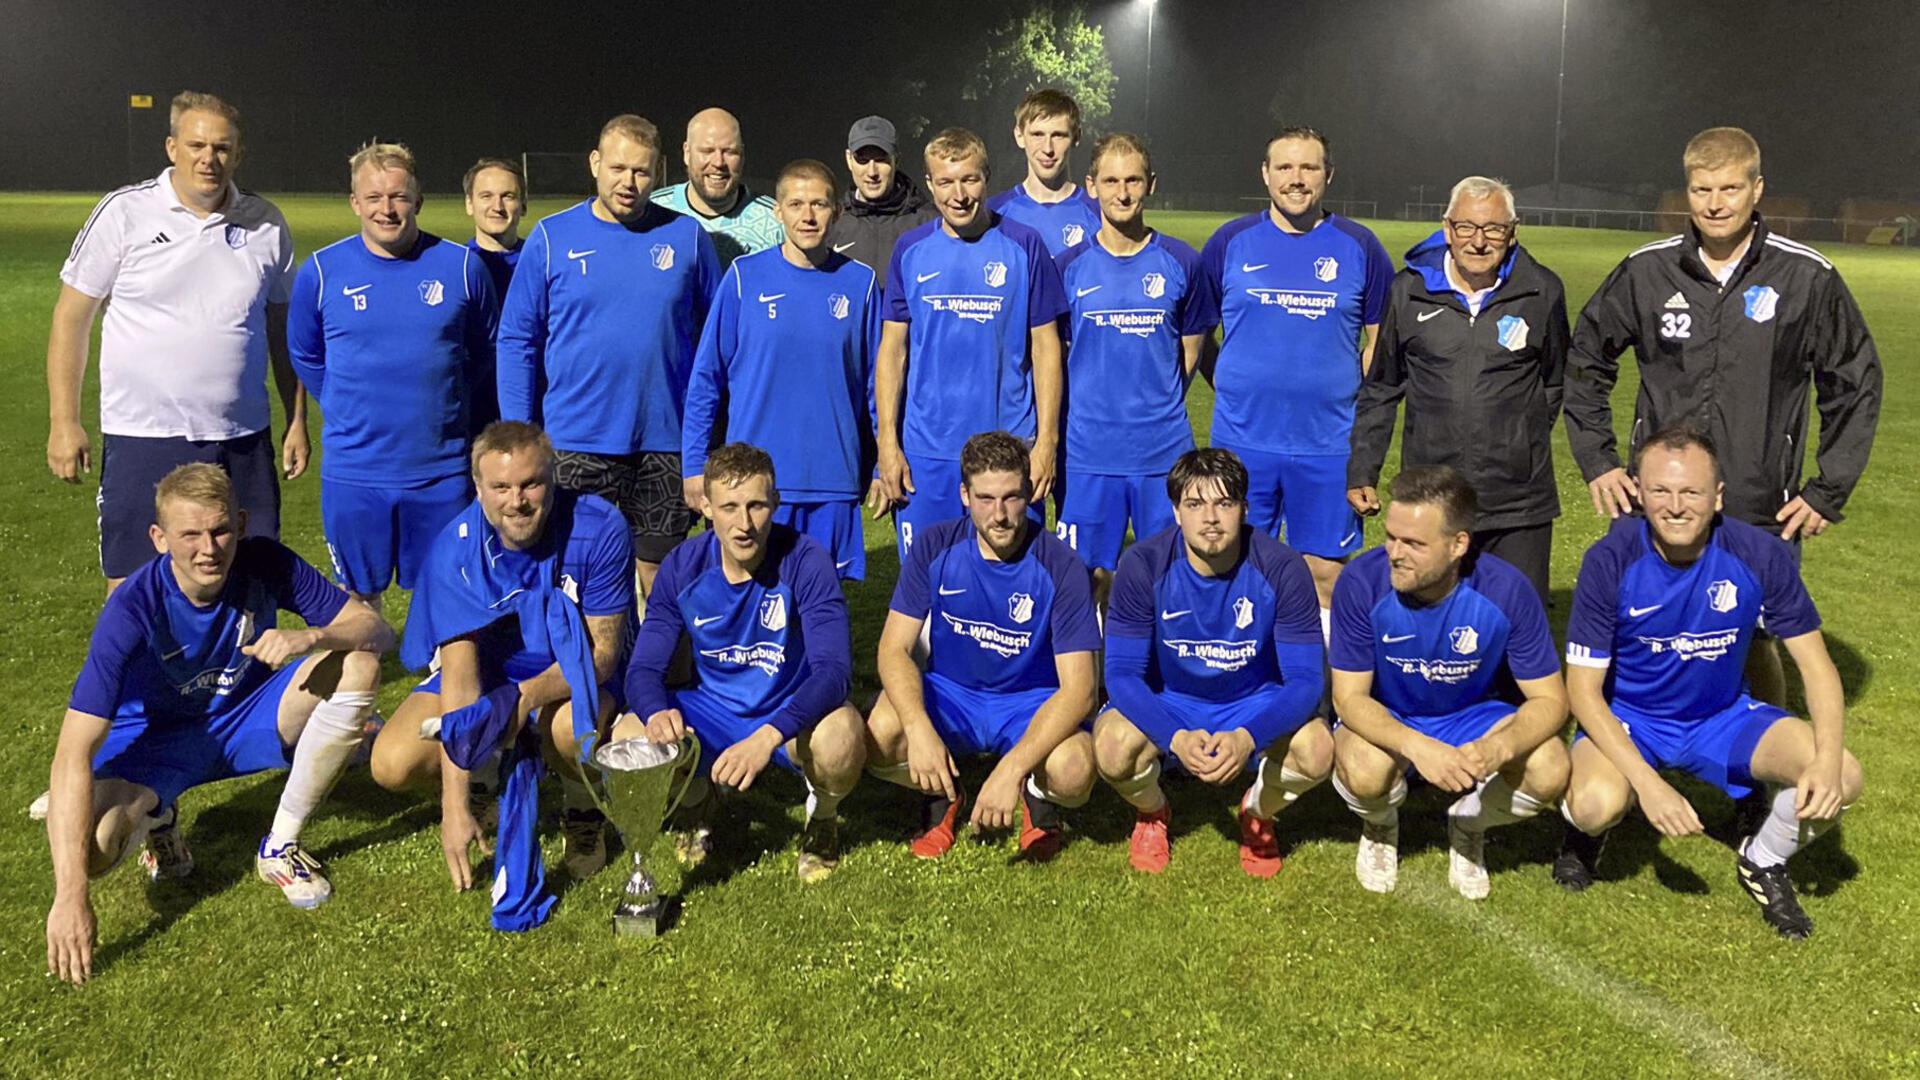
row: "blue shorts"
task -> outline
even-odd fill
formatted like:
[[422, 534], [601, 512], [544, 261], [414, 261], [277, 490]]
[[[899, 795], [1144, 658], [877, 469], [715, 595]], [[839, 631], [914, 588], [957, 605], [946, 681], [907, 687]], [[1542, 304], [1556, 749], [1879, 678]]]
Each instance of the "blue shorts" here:
[[984, 691], [964, 686], [935, 672], [926, 672], [923, 682], [923, 697], [926, 710], [949, 753], [955, 757], [987, 753], [1004, 754], [1014, 746], [1025, 733], [1035, 714], [1056, 690], [1048, 687], [1009, 692]]
[[378, 487], [323, 478], [320, 487], [322, 525], [337, 582], [353, 593], [378, 594], [396, 579], [402, 589], [411, 589], [432, 544], [444, 526], [474, 500], [470, 478], [463, 473], [415, 487]]
[[1775, 722], [1790, 715], [1785, 710], [1742, 694], [1732, 705], [1706, 718], [1681, 720], [1653, 716], [1613, 702], [1612, 709], [1643, 758], [1656, 769], [1677, 769], [1715, 786], [1737, 800], [1764, 786], [1751, 773], [1751, 760], [1759, 742]]
[[1283, 531], [1286, 544], [1303, 553], [1329, 559], [1343, 558], [1359, 552], [1364, 540], [1361, 522], [1347, 501], [1347, 454], [1299, 455], [1230, 448], [1242, 459], [1249, 476], [1248, 521], [1253, 527], [1279, 538]]
[[[897, 507], [894, 512], [900, 557], [903, 564], [915, 534], [941, 522], [968, 514], [960, 491], [962, 480], [959, 461], [920, 457], [908, 454], [906, 460], [915, 489], [904, 506]], [[1039, 527], [1045, 528], [1045, 507], [1035, 502], [1029, 506], [1029, 515]]]
[[109, 434], [103, 435], [100, 480], [97, 502], [101, 565], [106, 578], [124, 578], [154, 558], [155, 552], [149, 531], [155, 516], [155, 489], [162, 478], [178, 465], [202, 462], [216, 464], [230, 475], [237, 505], [247, 516], [245, 535], [278, 539], [280, 504], [276, 455], [267, 431], [226, 440], [196, 441], [180, 437], [145, 437]]
[[837, 575], [842, 580], [864, 580], [866, 557], [861, 504], [859, 500], [846, 501], [781, 503], [772, 517], [776, 523], [788, 525], [819, 542], [833, 558]]
[[[603, 710], [610, 701], [616, 714], [624, 709], [624, 683], [622, 678], [616, 677], [612, 681], [602, 684], [599, 689]], [[488, 669], [483, 667], [481, 679], [480, 696], [483, 697], [511, 681], [522, 681], [497, 668]], [[410, 693], [439, 695], [441, 691], [441, 673], [437, 668], [425, 679], [416, 685]]]
[[1430, 716], [1403, 716], [1396, 712], [1388, 711], [1401, 723], [1421, 734], [1456, 748], [1481, 737], [1501, 721], [1516, 714], [1518, 707], [1511, 703], [1498, 700], [1487, 700], [1470, 705], [1453, 713]]
[[1060, 497], [1056, 535], [1077, 552], [1088, 567], [1114, 571], [1127, 535], [1129, 520], [1136, 539], [1153, 535], [1175, 524], [1173, 509], [1165, 490], [1167, 473], [1112, 475], [1085, 473], [1064, 474], [1058, 486]]
[[[697, 687], [668, 691], [674, 707], [681, 712], [683, 720], [699, 738], [701, 746], [701, 768], [709, 769], [717, 756], [729, 747], [747, 738], [765, 724], [764, 717], [753, 718], [740, 716], [721, 702]], [[783, 742], [775, 751], [771, 759], [773, 763], [797, 775], [802, 771], [788, 753]]]
[[[1163, 707], [1176, 718], [1180, 729], [1216, 732], [1244, 729], [1276, 707], [1281, 688], [1275, 686], [1261, 689], [1234, 701], [1217, 702], [1164, 689], [1158, 696]], [[1310, 710], [1304, 716], [1284, 718], [1284, 726], [1272, 745], [1282, 742], [1314, 718], [1318, 710]], [[1169, 745], [1153, 740], [1163, 756], [1163, 768], [1183, 772], [1184, 767]], [[1256, 748], [1255, 757], [1269, 749], [1265, 746]]]
[[116, 715], [104, 742], [92, 761], [95, 778], [113, 778], [140, 784], [156, 792], [162, 808], [171, 805], [187, 789], [220, 780], [290, 766], [290, 748], [283, 745], [278, 728], [279, 707], [302, 665], [297, 661], [280, 670], [242, 702], [202, 723], [151, 724], [142, 713]]

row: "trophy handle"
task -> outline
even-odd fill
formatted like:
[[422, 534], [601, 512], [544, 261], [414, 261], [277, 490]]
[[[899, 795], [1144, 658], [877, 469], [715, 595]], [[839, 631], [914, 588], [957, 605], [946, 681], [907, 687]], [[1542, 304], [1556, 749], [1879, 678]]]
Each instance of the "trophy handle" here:
[[701, 762], [702, 744], [696, 733], [690, 726], [685, 729], [682, 745], [683, 752], [687, 754], [690, 765], [683, 778], [678, 792], [671, 796], [665, 816], [671, 816], [681, 805], [695, 778], [695, 774]]

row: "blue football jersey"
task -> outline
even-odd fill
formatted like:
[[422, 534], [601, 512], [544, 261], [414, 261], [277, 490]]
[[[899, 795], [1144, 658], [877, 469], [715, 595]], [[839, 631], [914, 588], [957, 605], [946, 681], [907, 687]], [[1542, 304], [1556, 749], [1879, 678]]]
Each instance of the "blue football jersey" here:
[[1331, 213], [1306, 234], [1285, 233], [1264, 210], [1224, 224], [1208, 241], [1201, 258], [1220, 298], [1223, 338], [1215, 372], [1216, 397], [1211, 430], [1212, 444], [1278, 453], [1314, 455], [1347, 454], [1360, 376], [1360, 344], [1363, 327], [1380, 323], [1394, 271], [1392, 260], [1369, 229]]
[[791, 503], [859, 499], [865, 494], [874, 459], [870, 389], [880, 330], [881, 299], [871, 267], [835, 254], [819, 269], [794, 266], [779, 247], [739, 257], [725, 273], [703, 332], [688, 390], [681, 454], [684, 476], [702, 475], [710, 447], [739, 440], [759, 446], [772, 456], [782, 499]]
[[663, 679], [682, 633], [689, 638], [701, 689], [739, 717], [764, 719], [790, 738], [845, 702], [851, 676], [850, 618], [831, 557], [819, 543], [787, 526], [775, 524], [770, 535], [766, 556], [748, 581], [736, 585], [726, 578], [717, 536], [712, 531], [677, 546], [663, 563], [650, 597], [628, 676], [628, 697], [641, 717], [671, 706]]
[[1736, 518], [1719, 517], [1702, 555], [1688, 567], [1671, 566], [1656, 550], [1649, 525], [1642, 517], [1621, 518], [1586, 553], [1576, 585], [1568, 627], [1567, 663], [1576, 666], [1609, 668], [1607, 698], [1649, 715], [1684, 719], [1705, 718], [1732, 705], [1745, 688], [1744, 666], [1756, 626], [1763, 620], [1768, 631], [1783, 640], [1818, 630], [1821, 621], [1784, 541]]
[[323, 418], [321, 474], [325, 479], [380, 486], [415, 486], [465, 472], [474, 401], [492, 401], [493, 337], [499, 311], [484, 264], [469, 249], [422, 232], [409, 255], [396, 259], [376, 256], [357, 234], [318, 250], [298, 272], [289, 304], [287, 334], [289, 353], [304, 383], [317, 400]]
[[227, 583], [218, 598], [206, 607], [197, 606], [180, 591], [167, 554], [161, 554], [135, 572], [106, 600], [69, 702], [71, 710], [108, 719], [145, 717], [152, 724], [200, 723], [239, 705], [273, 675], [273, 669], [240, 652], [277, 623], [278, 611], [292, 612], [312, 627], [329, 624], [348, 601], [348, 594], [290, 550], [272, 539], [252, 537], [240, 540]]
[[1342, 572], [1334, 590], [1329, 665], [1337, 671], [1373, 673], [1373, 696], [1400, 717], [1440, 717], [1493, 698], [1518, 700], [1513, 680], [1530, 680], [1558, 674], [1559, 664], [1544, 606], [1523, 572], [1494, 556], [1482, 553], [1472, 560], [1456, 587], [1438, 604], [1412, 604], [1392, 587], [1390, 562], [1384, 546], [1359, 555]]
[[1082, 187], [1065, 199], [1050, 204], [1035, 201], [1022, 184], [990, 198], [985, 205], [996, 214], [1026, 226], [1039, 234], [1050, 256], [1058, 256], [1070, 248], [1091, 241], [1102, 225], [1102, 215], [1097, 201]]
[[1107, 476], [1163, 473], [1195, 443], [1185, 401], [1189, 380], [1184, 364], [1181, 338], [1209, 333], [1218, 322], [1218, 306], [1210, 278], [1202, 271], [1198, 254], [1183, 241], [1155, 232], [1142, 250], [1124, 257], [1111, 254], [1094, 238], [1057, 256], [1064, 296], [1070, 308], [1067, 321], [1065, 440], [1067, 470]]
[[476, 237], [467, 241], [466, 248], [479, 258], [487, 272], [497, 299], [504, 299], [513, 273], [525, 244], [525, 238], [518, 239], [512, 249], [498, 251], [482, 247]]
[[895, 248], [886, 293], [884, 320], [909, 324], [909, 340], [901, 439], [905, 453], [941, 460], [957, 460], [966, 439], [982, 431], [1005, 430], [1030, 441], [1037, 432], [1028, 338], [1031, 329], [1056, 321], [1065, 310], [1057, 270], [1037, 233], [1017, 223], [998, 219], [980, 237], [965, 241], [950, 233], [937, 218], [904, 234]]
[[1089, 571], [1068, 546], [1043, 529], [1029, 524], [1026, 547], [1015, 561], [1003, 563], [983, 555], [970, 518], [942, 522], [916, 538], [901, 569], [890, 609], [930, 623], [930, 670], [964, 686], [979, 690], [1008, 692], [1059, 686], [1054, 656], [1099, 649], [1101, 640], [1092, 602]]
[[642, 451], [679, 453], [686, 386], [700, 332], [720, 272], [708, 232], [691, 219], [651, 203], [637, 224], [627, 225], [600, 220], [589, 201], [543, 219], [527, 237], [503, 306], [497, 343], [497, 376], [502, 417], [543, 424], [557, 448], [613, 456]]
[[1174, 526], [1136, 544], [1122, 557], [1114, 581], [1106, 622], [1108, 638], [1151, 639], [1153, 646], [1146, 682], [1155, 692], [1166, 690], [1209, 701], [1230, 703], [1283, 680], [1275, 646], [1304, 645], [1318, 653], [1322, 643], [1317, 600], [1312, 579], [1302, 557], [1279, 541], [1251, 529], [1245, 533], [1242, 560], [1229, 576], [1205, 577], [1190, 565], [1181, 529]]

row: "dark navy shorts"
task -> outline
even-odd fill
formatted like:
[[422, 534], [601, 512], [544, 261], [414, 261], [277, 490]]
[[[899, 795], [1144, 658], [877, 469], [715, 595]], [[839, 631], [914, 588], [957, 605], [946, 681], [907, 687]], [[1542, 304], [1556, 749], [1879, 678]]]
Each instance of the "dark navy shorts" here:
[[101, 483], [97, 496], [101, 567], [107, 578], [125, 578], [156, 555], [148, 529], [155, 521], [154, 500], [156, 486], [173, 468], [190, 463], [215, 463], [231, 476], [237, 505], [247, 516], [245, 535], [278, 539], [280, 508], [276, 455], [267, 430], [232, 439], [199, 441], [178, 437], [150, 437], [107, 434], [102, 438]]

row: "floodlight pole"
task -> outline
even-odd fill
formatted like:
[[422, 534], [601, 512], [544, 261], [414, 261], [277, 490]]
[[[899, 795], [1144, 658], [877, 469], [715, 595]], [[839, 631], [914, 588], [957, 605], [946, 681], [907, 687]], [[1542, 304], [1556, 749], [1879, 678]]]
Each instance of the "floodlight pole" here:
[[1145, 0], [1148, 12], [1146, 42], [1146, 68], [1142, 130], [1151, 138], [1151, 95], [1153, 31], [1155, 11], [1157, 6], [1156, 0]]
[[1560, 32], [1559, 64], [1557, 82], [1552, 178], [1553, 203], [1556, 211], [1561, 207], [1561, 176], [1564, 94], [1569, 0], [1562, 0], [1562, 14]]

